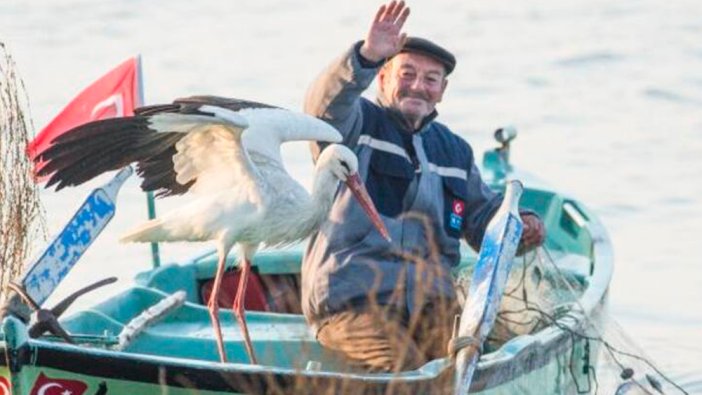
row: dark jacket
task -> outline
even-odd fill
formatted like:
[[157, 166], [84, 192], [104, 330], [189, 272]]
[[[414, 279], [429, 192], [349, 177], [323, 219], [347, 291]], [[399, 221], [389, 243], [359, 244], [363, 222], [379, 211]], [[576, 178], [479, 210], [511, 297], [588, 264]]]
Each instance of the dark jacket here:
[[[413, 133], [407, 131], [397, 116], [380, 102], [376, 104], [360, 96], [370, 84], [379, 69], [362, 66], [357, 44], [330, 66], [312, 86], [306, 99], [305, 111], [330, 123], [342, 133], [345, 144], [354, 150], [359, 160], [359, 172], [392, 237], [392, 243], [386, 242], [373, 226], [344, 183], [339, 187], [328, 219], [311, 239], [303, 259], [302, 276], [302, 306], [304, 314], [315, 329], [319, 329], [329, 315], [350, 308], [359, 308], [372, 303], [391, 304], [408, 312], [420, 307], [417, 302], [443, 297], [455, 298], [450, 270], [460, 261], [459, 240], [463, 236], [473, 248], [478, 248], [487, 224], [501, 202], [501, 196], [492, 192], [483, 182], [475, 165], [472, 149], [467, 142], [430, 117], [420, 130]], [[316, 157], [319, 151], [317, 147], [312, 149]]]

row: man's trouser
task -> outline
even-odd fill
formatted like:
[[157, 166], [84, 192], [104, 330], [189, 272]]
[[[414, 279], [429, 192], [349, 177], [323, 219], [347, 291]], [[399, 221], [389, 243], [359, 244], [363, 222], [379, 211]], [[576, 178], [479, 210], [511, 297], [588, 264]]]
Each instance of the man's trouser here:
[[448, 344], [452, 334], [454, 318], [460, 311], [456, 301], [428, 303], [413, 316], [403, 313], [404, 309], [396, 309], [389, 306], [377, 306], [345, 311], [333, 315], [318, 332], [318, 341], [325, 347], [343, 353], [351, 364], [375, 372], [395, 372], [416, 369], [432, 359], [446, 357]]

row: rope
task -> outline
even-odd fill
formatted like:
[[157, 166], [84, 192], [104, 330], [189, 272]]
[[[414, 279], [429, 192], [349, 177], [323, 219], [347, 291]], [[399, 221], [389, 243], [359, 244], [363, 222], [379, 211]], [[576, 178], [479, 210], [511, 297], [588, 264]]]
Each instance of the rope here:
[[459, 351], [463, 349], [468, 347], [472, 347], [478, 350], [481, 346], [476, 338], [472, 336], [454, 336], [449, 340], [448, 345], [448, 353], [451, 357], [455, 357]]

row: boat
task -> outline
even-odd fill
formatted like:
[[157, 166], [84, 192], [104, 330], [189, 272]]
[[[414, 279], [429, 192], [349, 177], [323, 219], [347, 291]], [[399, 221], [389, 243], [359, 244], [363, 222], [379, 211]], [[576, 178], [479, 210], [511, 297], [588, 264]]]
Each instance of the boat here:
[[[292, 248], [259, 252], [252, 262], [260, 284], [249, 287], [259, 294], [260, 311], [247, 311], [247, 319], [259, 365], [250, 364], [233, 315], [224, 313], [221, 318], [229, 363], [220, 363], [203, 292], [216, 272], [216, 252], [207, 252], [185, 262], [160, 266], [136, 275], [134, 286], [94, 306], [59, 319], [73, 345], [61, 333], [37, 334], [36, 322], [27, 324], [11, 314], [3, 319], [0, 340], [0, 395], [69, 393], [76, 394], [110, 394], [335, 393], [435, 393], [436, 384], [454, 376], [455, 360], [449, 357], [431, 361], [415, 370], [396, 373], [368, 373], [351, 367], [338, 356], [320, 346], [292, 297], [297, 294], [303, 245]], [[507, 179], [520, 179], [525, 186], [519, 206], [536, 211], [546, 224], [548, 238], [538, 253], [515, 259], [511, 277], [520, 278], [519, 271], [540, 283], [528, 289], [522, 280], [523, 294], [542, 298], [545, 303], [528, 311], [541, 317], [523, 333], [507, 325], [501, 328], [508, 336], [484, 344], [470, 387], [470, 394], [535, 393], [568, 393], [592, 391], [593, 368], [597, 363], [599, 347], [591, 338], [577, 334], [593, 334], [602, 323], [614, 264], [608, 233], [590, 209], [571, 196], [556, 191], [532, 175], [513, 167], [509, 160], [510, 144], [517, 134], [509, 129], [499, 129], [495, 134], [500, 146], [485, 152], [481, 170], [485, 181], [495, 190], [504, 190]], [[471, 275], [479, 255], [465, 246], [460, 264], [455, 270], [456, 279]], [[228, 257], [232, 265], [237, 256]]]

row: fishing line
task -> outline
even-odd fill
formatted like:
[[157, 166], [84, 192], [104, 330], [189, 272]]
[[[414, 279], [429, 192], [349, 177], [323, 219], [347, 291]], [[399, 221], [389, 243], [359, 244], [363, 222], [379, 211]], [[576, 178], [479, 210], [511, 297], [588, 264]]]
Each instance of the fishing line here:
[[[618, 349], [603, 338], [603, 330], [585, 314], [585, 310], [576, 296], [576, 292], [549, 252], [543, 248], [539, 248], [533, 258], [527, 261], [526, 254], [523, 258], [522, 273], [518, 286], [511, 290], [509, 294], [504, 295], [509, 298], [520, 300], [512, 294], [520, 287], [522, 287], [522, 298], [525, 308], [518, 310], [507, 310], [497, 313], [501, 320], [517, 325], [527, 325], [533, 323], [534, 319], [525, 322], [505, 317], [509, 314], [517, 314], [527, 312], [534, 312], [545, 322], [549, 323], [569, 334], [574, 346], [577, 338], [595, 342], [604, 345], [613, 361], [618, 365], [621, 370], [620, 377], [625, 380], [631, 378], [634, 373], [633, 369], [627, 367], [618, 359], [617, 355], [629, 357], [643, 363], [652, 369], [661, 377], [684, 394], [688, 394], [684, 389], [661, 371], [648, 359], [641, 356]], [[544, 260], [540, 252], [546, 255], [546, 260], [552, 265], [556, 272], [558, 279], [565, 284], [573, 299], [573, 304], [578, 306], [581, 311], [569, 310], [558, 318], [546, 312], [537, 304], [528, 301], [525, 284], [526, 272], [529, 266], [535, 261], [537, 256], [542, 264]], [[569, 316], [576, 320], [581, 316], [594, 331], [596, 336], [588, 335], [577, 331], [558, 321], [560, 319]], [[569, 369], [579, 393], [587, 393], [592, 388], [581, 390], [573, 370], [574, 354], [575, 347], [571, 347], [571, 352]], [[588, 384], [591, 371], [595, 384], [595, 394], [599, 386], [593, 366], [588, 364], [586, 368], [588, 372]], [[646, 374], [646, 378], [654, 389], [660, 391], [660, 385], [654, 377]], [[636, 380], [631, 381], [645, 391], [641, 383]]]
[[[522, 271], [519, 282], [513, 291], [505, 296], [525, 303], [525, 308], [516, 310], [502, 310], [498, 314], [503, 321], [522, 326], [532, 325], [535, 319], [539, 322], [551, 322], [555, 324], [556, 319], [545, 312], [537, 304], [529, 302], [525, 285], [526, 273], [530, 265], [536, 261], [535, 256], [528, 261], [526, 253], [523, 257]], [[592, 392], [591, 376], [594, 383], [594, 393], [596, 394], [599, 389], [599, 383], [593, 366], [588, 363], [589, 347], [589, 343], [585, 343], [586, 356], [583, 358], [586, 359], [583, 374], [587, 374], [587, 388], [581, 389], [574, 369], [576, 358], [576, 341], [580, 336], [569, 328], [565, 328], [572, 345], [570, 349], [569, 357], [568, 370], [573, 380], [577, 393], [582, 394], [586, 394]], [[528, 311], [535, 312], [539, 315], [525, 322], [505, 317], [508, 314], [520, 314]], [[512, 295], [520, 286], [522, 289], [522, 298]], [[549, 320], [543, 320], [545, 316]]]
[[[665, 380], [684, 394], [689, 394], [683, 388], [671, 379], [654, 365], [649, 359], [644, 357], [623, 351], [617, 349], [608, 342], [603, 339], [603, 331], [596, 327], [594, 323], [584, 314], [584, 310], [578, 299], [574, 297], [575, 302], [583, 313], [586, 319], [598, 334], [599, 339], [610, 352], [614, 351], [621, 355], [627, 356], [640, 361], [646, 364]], [[565, 281], [568, 288], [572, 295], [576, 296], [574, 291], [566, 279], [564, 275], [547, 249], [543, 248], [539, 248], [538, 252], [544, 252], [547, 258], [547, 260], [555, 269], [560, 277]], [[652, 386], [658, 390], [659, 384], [652, 382], [653, 377], [646, 375], [647, 380], [651, 383]], [[542, 261], [542, 256], [538, 254], [540, 261]], [[619, 363], [616, 359], [615, 362]]]

